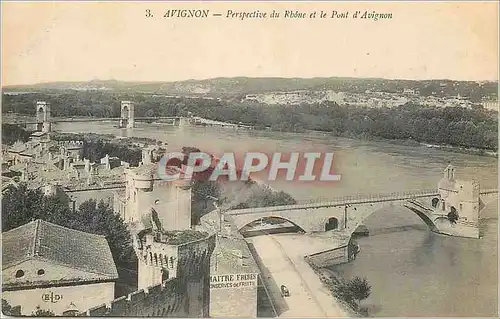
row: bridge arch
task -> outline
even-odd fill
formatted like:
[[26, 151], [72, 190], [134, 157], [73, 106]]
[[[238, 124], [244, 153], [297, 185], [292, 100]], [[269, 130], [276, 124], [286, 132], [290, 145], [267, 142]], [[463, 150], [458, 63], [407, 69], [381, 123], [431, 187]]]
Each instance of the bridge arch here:
[[251, 221], [246, 223], [242, 226], [238, 227], [238, 231], [244, 231], [244, 228], [260, 220], [264, 221], [267, 220], [280, 220], [284, 222], [287, 222], [291, 224], [296, 228], [302, 232], [306, 233], [306, 230], [300, 225], [285, 217], [277, 215], [270, 215], [268, 216], [256, 218]]
[[134, 103], [130, 101], [121, 101], [120, 112], [120, 127], [124, 127], [125, 126], [128, 128], [133, 128], [135, 125], [134, 107]]
[[328, 218], [325, 224], [325, 231], [335, 230], [338, 229], [339, 225], [339, 222], [337, 218], [335, 217], [332, 217]]
[[50, 115], [50, 104], [44, 101], [37, 101], [36, 104], [35, 108], [36, 114], [36, 119], [37, 123], [41, 123], [49, 121]]
[[[354, 222], [350, 221], [351, 225], [349, 225], [349, 236], [351, 236], [360, 225], [369, 217], [385, 209], [393, 209], [397, 207], [402, 207], [409, 211], [415, 213], [428, 227], [432, 231], [437, 231], [438, 229], [434, 220], [426, 214], [420, 210], [415, 207], [409, 206], [405, 200], [396, 204], [390, 206], [386, 205], [379, 205], [364, 207], [366, 211], [361, 218], [357, 218]], [[358, 212], [362, 209], [358, 208]], [[443, 217], [447, 220], [449, 218]]]
[[128, 106], [124, 105], [126, 106], [122, 106], [121, 113], [122, 111], [122, 116], [124, 117], [128, 117], [128, 113], [129, 111]]

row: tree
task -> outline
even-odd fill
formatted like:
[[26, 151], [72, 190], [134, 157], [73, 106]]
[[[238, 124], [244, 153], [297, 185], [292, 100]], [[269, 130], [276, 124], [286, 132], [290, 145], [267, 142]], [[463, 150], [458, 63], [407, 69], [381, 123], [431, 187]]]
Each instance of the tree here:
[[349, 289], [351, 290], [353, 298], [359, 302], [369, 297], [371, 293], [371, 287], [368, 282], [366, 278], [354, 277], [356, 278], [354, 278], [348, 282]]
[[240, 209], [260, 207], [278, 206], [285, 205], [291, 205], [296, 204], [295, 199], [288, 194], [282, 191], [276, 192], [268, 188], [259, 185], [255, 183], [246, 186], [246, 190], [243, 190], [243, 192], [247, 191], [252, 192], [245, 201], [236, 204], [235, 209]]
[[363, 300], [369, 297], [371, 293], [371, 287], [368, 282], [366, 278], [355, 277], [351, 280], [341, 280], [336, 284], [334, 285], [332, 289], [336, 297], [346, 302], [355, 309], [359, 309], [359, 303]]
[[221, 191], [216, 181], [204, 180], [200, 180], [198, 179], [194, 181], [192, 189], [192, 197], [191, 201], [192, 209], [192, 225], [197, 225], [203, 215], [215, 208], [212, 204], [213, 199], [210, 199], [210, 197], [219, 199], [221, 195]]
[[459, 216], [455, 208], [455, 207], [452, 206], [449, 213], [447, 215], [448, 220], [452, 223], [456, 223], [459, 217]]
[[5, 193], [2, 199], [2, 232], [18, 227], [36, 219], [43, 219], [50, 222], [59, 223], [64, 222], [71, 213], [68, 205], [60, 197], [45, 197], [39, 188], [36, 190], [28, 189], [25, 184], [21, 184], [16, 188], [11, 188]]
[[28, 132], [24, 129], [18, 126], [18, 125], [2, 123], [2, 143], [6, 145], [10, 145], [16, 142], [17, 141], [26, 142], [29, 140], [30, 132]]
[[2, 303], [2, 307], [1, 305], [2, 310], [2, 314], [6, 315], [7, 316], [21, 316], [21, 307], [19, 306], [12, 307], [6, 300], [2, 299], [1, 301]]

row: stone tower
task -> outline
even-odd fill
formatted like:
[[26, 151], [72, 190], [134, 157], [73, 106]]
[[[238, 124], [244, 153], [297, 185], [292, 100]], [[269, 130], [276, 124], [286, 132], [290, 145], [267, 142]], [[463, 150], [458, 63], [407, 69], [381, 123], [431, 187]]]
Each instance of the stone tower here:
[[133, 169], [128, 169], [125, 171], [127, 184], [126, 183], [125, 195], [126, 201], [125, 205], [124, 220], [129, 223], [141, 222], [145, 219], [150, 220], [152, 211], [154, 210], [163, 230], [181, 230], [190, 229], [191, 225], [191, 182], [183, 180], [177, 181], [164, 181], [158, 177], [158, 163], [149, 163]]
[[37, 131], [41, 131], [45, 133], [47, 133], [51, 131], [51, 122], [50, 124], [51, 111], [50, 104], [44, 101], [37, 101], [36, 104], [36, 129]]
[[133, 128], [135, 125], [134, 110], [134, 106], [133, 102], [129, 101], [122, 101], [121, 104], [121, 113], [119, 127], [122, 128]]
[[[145, 229], [134, 236], [134, 244], [136, 253], [138, 257], [138, 289], [149, 289], [149, 287], [164, 283], [175, 278], [179, 284], [177, 293], [184, 293], [191, 296], [189, 303], [186, 305], [190, 314], [195, 317], [209, 317], [210, 283], [210, 257], [215, 247], [215, 235], [192, 230], [172, 232], [163, 232], [156, 229]], [[185, 236], [180, 240], [178, 236], [183, 233], [190, 236]]]
[[[440, 195], [439, 202], [435, 208], [437, 213], [450, 217], [450, 213], [456, 216], [457, 220], [451, 226], [455, 227], [464, 226], [468, 228], [467, 232], [473, 232], [470, 237], [479, 237], [479, 232], [478, 227], [480, 207], [480, 187], [478, 182], [474, 180], [470, 181], [466, 181], [456, 180], [455, 175], [455, 168], [450, 163], [444, 171], [444, 175], [438, 185], [438, 190]], [[464, 233], [463, 236], [468, 235]]]

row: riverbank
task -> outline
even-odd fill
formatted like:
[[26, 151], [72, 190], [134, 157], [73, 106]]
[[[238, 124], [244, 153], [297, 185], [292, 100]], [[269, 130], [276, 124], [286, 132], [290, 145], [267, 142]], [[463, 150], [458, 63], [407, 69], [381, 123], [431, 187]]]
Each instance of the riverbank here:
[[344, 310], [348, 315], [350, 317], [356, 318], [359, 317], [369, 317], [368, 309], [363, 307], [359, 307], [359, 309], [355, 309], [345, 301], [338, 298], [334, 295], [333, 287], [338, 284], [343, 280], [346, 280], [340, 274], [328, 268], [319, 268], [309, 263], [308, 263], [325, 287], [331, 292], [332, 296], [336, 301]]
[[[293, 131], [289, 130], [284, 130], [272, 129], [271, 127], [265, 128], [253, 127], [253, 130], [262, 131], [267, 131], [287, 133], [318, 135], [345, 138], [362, 141], [378, 141], [396, 145], [420, 147], [433, 148], [456, 153], [493, 157], [498, 157], [498, 151], [471, 147], [464, 147], [455, 145], [441, 144], [434, 144], [423, 141], [418, 141], [411, 139], [389, 139], [376, 136], [372, 136], [364, 134], [352, 134], [348, 133], [342, 134], [334, 134], [329, 131], [307, 130], [297, 130]], [[17, 121], [24, 121], [33, 120], [33, 117], [15, 113], [4, 113], [2, 118], [2, 122], [13, 123]], [[72, 119], [84, 119], [86, 118], [91, 119], [90, 117], [80, 116], [73, 117], [54, 117], [53, 119], [65, 120]]]
[[419, 147], [432, 148], [455, 153], [483, 156], [494, 157], [498, 157], [498, 151], [488, 149], [472, 148], [442, 144], [434, 144], [423, 142], [419, 142], [412, 139], [388, 139], [379, 137], [362, 135], [358, 136], [349, 134], [347, 135], [333, 135], [329, 132], [317, 131], [312, 130], [308, 130], [304, 132], [295, 132], [300, 134], [323, 135], [321, 136], [330, 135], [333, 137], [337, 137], [351, 139], [360, 141], [375, 142], [382, 142], [395, 145], [415, 147]]

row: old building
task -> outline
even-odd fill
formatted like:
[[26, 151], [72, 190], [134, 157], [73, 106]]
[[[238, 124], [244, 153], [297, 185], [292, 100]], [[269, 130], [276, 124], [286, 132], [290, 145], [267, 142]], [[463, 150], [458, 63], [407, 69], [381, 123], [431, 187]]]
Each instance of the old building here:
[[21, 315], [31, 315], [38, 305], [42, 310], [49, 310], [58, 315], [69, 314], [109, 302], [114, 299], [114, 289], [118, 274], [107, 242], [104, 236], [96, 235], [74, 230], [40, 220], [37, 220], [3, 233], [2, 270], [3, 283], [2, 290], [2, 297], [13, 306], [21, 306]]
[[134, 237], [136, 251], [139, 261], [139, 290], [127, 295], [84, 311], [79, 315], [94, 316], [118, 316], [151, 317], [209, 317], [209, 290], [210, 258], [215, 245], [215, 235], [192, 230], [176, 231], [164, 231], [157, 228], [148, 228], [143, 230]]
[[[147, 219], [153, 209], [156, 213], [165, 230], [182, 230], [191, 228], [191, 182], [186, 180], [173, 181], [166, 181], [160, 178], [158, 174], [158, 164], [149, 162], [143, 159], [144, 164], [136, 168], [125, 169], [126, 189], [116, 193], [114, 199], [114, 209], [128, 224], [136, 224], [141, 221], [145, 216]], [[177, 170], [176, 166], [170, 169]]]
[[147, 148], [143, 153], [143, 160], [140, 167], [125, 169], [126, 189], [115, 196], [115, 208], [128, 224], [131, 231], [135, 252], [138, 258], [138, 291], [112, 301], [109, 305], [105, 304], [89, 309], [83, 314], [91, 316], [146, 316], [179, 317], [208, 317], [210, 313], [210, 258], [215, 246], [215, 237], [213, 233], [191, 229], [191, 185], [189, 181], [171, 182], [158, 178], [158, 164], [154, 163], [150, 152]]
[[246, 241], [236, 228], [230, 216], [220, 215], [217, 209], [201, 218], [201, 224], [200, 229], [206, 229], [217, 234], [217, 244], [211, 258], [210, 269], [210, 317], [256, 317], [258, 304], [258, 288], [260, 281], [260, 272]]
[[480, 189], [479, 184], [476, 180], [468, 181], [457, 180], [455, 176], [455, 167], [449, 164], [444, 171], [444, 175], [438, 184], [439, 198], [433, 198], [433, 204], [436, 214], [441, 214], [443, 218], [438, 218], [436, 222], [441, 232], [452, 235], [456, 235], [479, 238], [479, 217], [482, 203], [480, 199]]

